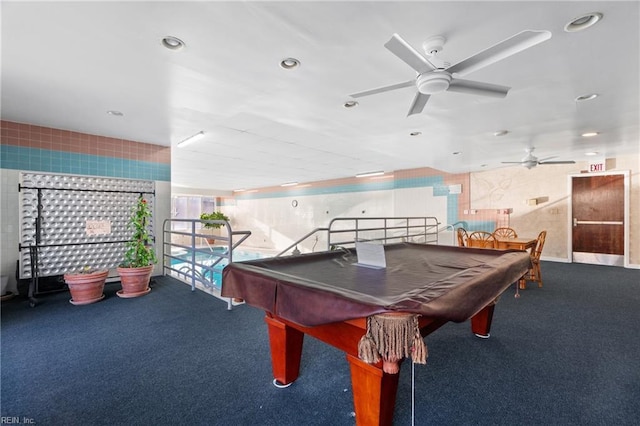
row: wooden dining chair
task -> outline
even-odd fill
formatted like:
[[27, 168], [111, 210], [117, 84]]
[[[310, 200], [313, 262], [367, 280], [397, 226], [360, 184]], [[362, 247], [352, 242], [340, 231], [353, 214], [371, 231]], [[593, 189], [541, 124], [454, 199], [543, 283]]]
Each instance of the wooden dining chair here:
[[495, 238], [492, 233], [484, 231], [475, 231], [470, 234], [467, 245], [470, 247], [487, 248], [495, 248], [497, 242]]
[[493, 232], [494, 237], [498, 238], [517, 238], [517, 234], [515, 230], [513, 228], [507, 227], [498, 227], [500, 228], [496, 228]]
[[457, 232], [457, 234], [458, 246], [462, 247], [466, 247], [467, 245], [468, 235], [467, 231], [463, 228], [458, 228], [456, 232]]
[[526, 282], [529, 281], [537, 282], [539, 287], [543, 286], [541, 275], [540, 260], [541, 255], [544, 245], [546, 237], [546, 231], [541, 231], [537, 239], [536, 245], [531, 252], [531, 260], [532, 266], [527, 273], [520, 280], [520, 289], [526, 289]]

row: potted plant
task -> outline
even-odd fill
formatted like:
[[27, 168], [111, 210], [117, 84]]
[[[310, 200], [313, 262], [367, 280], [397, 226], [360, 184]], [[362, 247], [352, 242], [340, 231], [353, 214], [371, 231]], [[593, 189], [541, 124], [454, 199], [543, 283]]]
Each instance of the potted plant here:
[[78, 271], [72, 271], [64, 274], [64, 279], [70, 291], [71, 295], [70, 303], [77, 305], [84, 305], [93, 303], [102, 300], [104, 297], [103, 291], [106, 280], [108, 274], [108, 270], [97, 270], [88, 266], [86, 266]]
[[125, 259], [119, 266], [117, 270], [121, 280], [122, 289], [116, 293], [119, 297], [126, 298], [138, 297], [146, 294], [150, 291], [149, 284], [153, 266], [157, 261], [156, 255], [153, 246], [153, 238], [149, 230], [149, 225], [152, 218], [152, 212], [145, 199], [141, 195], [133, 208], [129, 223], [129, 227], [133, 230], [133, 235], [126, 245]]
[[[218, 220], [229, 221], [229, 217], [228, 217], [223, 213], [219, 211], [208, 213], [202, 213], [200, 216], [200, 220], [209, 221]], [[221, 223], [213, 223], [205, 222], [203, 225], [205, 229], [212, 229], [210, 230], [219, 229], [225, 225]], [[214, 238], [206, 238], [209, 244], [214, 244], [215, 240]]]

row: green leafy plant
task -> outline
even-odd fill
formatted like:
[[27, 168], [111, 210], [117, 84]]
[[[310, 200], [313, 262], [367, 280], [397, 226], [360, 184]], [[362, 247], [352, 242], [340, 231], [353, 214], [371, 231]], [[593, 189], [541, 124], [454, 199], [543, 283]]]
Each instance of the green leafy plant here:
[[[229, 217], [228, 217], [218, 210], [217, 212], [207, 213], [202, 213], [200, 216], [200, 220], [220, 220], [229, 221]], [[204, 223], [203, 226], [208, 229], [220, 229], [225, 224], [217, 223]]]
[[149, 230], [149, 224], [152, 218], [152, 212], [146, 200], [140, 195], [136, 204], [132, 209], [132, 214], [128, 226], [134, 231], [131, 240], [127, 242], [126, 247], [125, 258], [123, 262], [120, 266], [132, 268], [143, 267], [153, 264], [157, 262], [155, 251], [153, 247], [153, 238]]

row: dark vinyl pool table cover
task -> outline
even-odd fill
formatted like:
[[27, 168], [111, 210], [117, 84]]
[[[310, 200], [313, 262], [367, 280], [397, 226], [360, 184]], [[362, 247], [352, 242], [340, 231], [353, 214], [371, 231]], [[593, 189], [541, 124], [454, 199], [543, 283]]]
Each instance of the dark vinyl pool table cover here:
[[304, 326], [313, 326], [363, 317], [390, 311], [409, 312], [456, 322], [466, 321], [496, 298], [530, 268], [530, 256], [526, 251], [506, 251], [404, 243], [385, 246], [386, 269], [376, 269], [355, 265], [356, 259], [355, 248], [347, 251], [340, 250], [232, 263], [223, 269], [222, 296], [241, 298], [248, 304]]

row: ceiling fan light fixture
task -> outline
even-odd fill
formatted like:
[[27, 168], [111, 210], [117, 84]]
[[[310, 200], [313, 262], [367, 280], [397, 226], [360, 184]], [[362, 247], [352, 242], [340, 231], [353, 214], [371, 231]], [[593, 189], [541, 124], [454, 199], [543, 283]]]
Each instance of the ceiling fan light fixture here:
[[282, 59], [280, 63], [280, 67], [286, 70], [290, 70], [298, 68], [301, 65], [299, 60], [289, 57], [289, 58]]
[[603, 18], [603, 14], [599, 12], [591, 12], [580, 16], [575, 18], [566, 24], [564, 28], [565, 32], [576, 32], [584, 30], [594, 25], [598, 22]]
[[419, 75], [417, 79], [417, 87], [420, 93], [429, 95], [446, 91], [449, 87], [452, 78], [450, 73], [445, 72], [430, 72]]
[[176, 37], [172, 36], [166, 36], [162, 39], [162, 43], [165, 48], [172, 50], [176, 50], [176, 51], [181, 49], [186, 45], [183, 41]]

